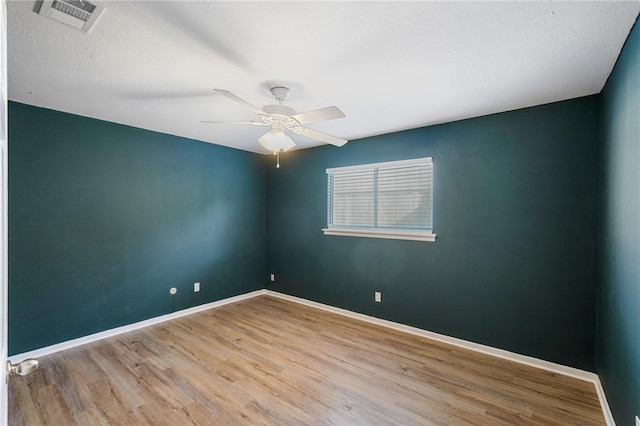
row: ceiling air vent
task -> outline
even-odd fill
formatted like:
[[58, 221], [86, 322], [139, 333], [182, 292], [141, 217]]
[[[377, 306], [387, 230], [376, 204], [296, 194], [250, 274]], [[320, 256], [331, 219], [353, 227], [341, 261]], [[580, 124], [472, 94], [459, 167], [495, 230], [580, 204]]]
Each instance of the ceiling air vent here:
[[44, 0], [39, 11], [39, 15], [49, 18], [82, 31], [88, 33], [104, 11], [105, 7], [97, 2], [82, 0]]

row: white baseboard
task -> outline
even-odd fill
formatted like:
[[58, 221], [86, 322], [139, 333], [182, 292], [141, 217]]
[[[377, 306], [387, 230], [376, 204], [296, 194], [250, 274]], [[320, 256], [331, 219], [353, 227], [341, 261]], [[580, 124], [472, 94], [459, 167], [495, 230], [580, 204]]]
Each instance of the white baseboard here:
[[616, 424], [605, 394], [604, 388], [599, 377], [596, 374], [596, 378], [594, 383], [603, 414], [605, 418], [606, 422], [608, 426], [615, 426]]
[[266, 289], [265, 294], [274, 297], [298, 303], [374, 324], [396, 330], [405, 332], [463, 348], [490, 355], [503, 359], [534, 367], [593, 383], [595, 387], [604, 416], [608, 426], [616, 426], [601, 383], [599, 377], [594, 373], [516, 353], [444, 335], [418, 328], [335, 307]]
[[37, 358], [82, 345], [153, 325], [199, 312], [244, 300], [265, 294], [265, 290], [257, 290], [252, 292], [189, 308], [135, 323], [119, 327], [56, 344], [27, 352], [11, 356], [7, 359], [15, 364], [20, 361], [29, 358]]
[[37, 358], [82, 345], [192, 314], [263, 295], [267, 295], [312, 307], [381, 326], [419, 336], [504, 359], [590, 382], [594, 384], [606, 422], [608, 426], [616, 426], [606, 398], [602, 384], [598, 376], [594, 373], [535, 358], [480, 344], [444, 335], [418, 328], [327, 305], [301, 298], [269, 290], [263, 289], [186, 309], [124, 326], [101, 332], [31, 351], [11, 356], [9, 360], [14, 364], [28, 358]]

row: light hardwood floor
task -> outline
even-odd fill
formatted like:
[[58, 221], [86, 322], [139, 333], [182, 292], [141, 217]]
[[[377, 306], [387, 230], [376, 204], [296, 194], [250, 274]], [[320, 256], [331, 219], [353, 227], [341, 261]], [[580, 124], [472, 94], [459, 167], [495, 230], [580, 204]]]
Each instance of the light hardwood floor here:
[[71, 424], [93, 425], [104, 424], [132, 425], [233, 424], [400, 424], [549, 425], [564, 424], [605, 425], [593, 384], [362, 322], [272, 297], [263, 296], [206, 311], [41, 358], [41, 368], [30, 376], [11, 380], [9, 390], [9, 421], [10, 425]]

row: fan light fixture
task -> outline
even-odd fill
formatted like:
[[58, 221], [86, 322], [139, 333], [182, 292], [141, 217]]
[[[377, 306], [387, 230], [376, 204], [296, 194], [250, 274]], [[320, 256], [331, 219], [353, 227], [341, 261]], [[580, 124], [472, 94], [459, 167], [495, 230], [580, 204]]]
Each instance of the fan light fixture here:
[[281, 151], [281, 150], [285, 152], [294, 147], [295, 146], [295, 142], [281, 130], [272, 130], [267, 132], [258, 138], [258, 142], [265, 148], [275, 154]]
[[289, 136], [284, 133], [284, 130], [280, 129], [272, 129], [271, 131], [267, 132], [258, 138], [258, 142], [265, 148], [272, 152], [277, 156], [277, 162], [276, 167], [279, 168], [280, 167], [279, 158], [280, 151], [285, 152], [294, 147], [295, 143]]
[[258, 138], [259, 144], [277, 156], [277, 165], [279, 169], [279, 155], [281, 151], [286, 152], [297, 145], [285, 132], [286, 129], [295, 134], [337, 146], [342, 146], [349, 141], [306, 127], [307, 124], [346, 117], [344, 113], [335, 106], [331, 106], [299, 113], [289, 107], [282, 104], [290, 92], [289, 88], [281, 86], [275, 86], [269, 90], [278, 102], [278, 105], [269, 105], [259, 108], [234, 94], [226, 90], [214, 89], [214, 91], [251, 110], [258, 115], [261, 121], [200, 121], [204, 123], [219, 124], [231, 124], [261, 126], [271, 126], [271, 130]]
[[276, 164], [276, 168], [280, 169], [280, 151], [286, 152], [297, 145], [290, 137], [285, 134], [283, 129], [273, 129], [258, 138], [258, 143], [273, 153], [277, 157]]

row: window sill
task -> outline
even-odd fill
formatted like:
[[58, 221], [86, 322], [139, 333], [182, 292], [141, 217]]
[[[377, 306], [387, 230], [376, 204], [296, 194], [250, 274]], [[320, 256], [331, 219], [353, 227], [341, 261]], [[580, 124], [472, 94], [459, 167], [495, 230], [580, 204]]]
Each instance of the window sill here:
[[326, 228], [322, 230], [324, 235], [347, 236], [373, 238], [394, 239], [435, 242], [436, 235], [428, 231], [394, 230], [374, 229], [341, 228]]

